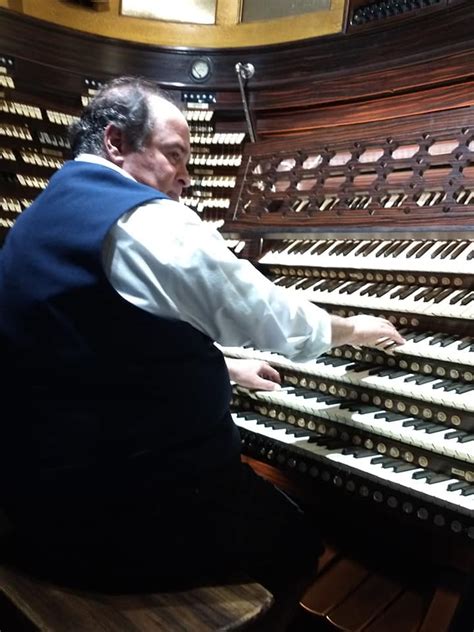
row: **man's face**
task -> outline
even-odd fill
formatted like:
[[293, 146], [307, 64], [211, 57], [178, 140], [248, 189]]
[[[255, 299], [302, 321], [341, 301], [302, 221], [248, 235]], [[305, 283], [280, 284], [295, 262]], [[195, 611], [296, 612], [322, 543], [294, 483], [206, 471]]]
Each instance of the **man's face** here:
[[189, 186], [189, 175], [186, 167], [190, 153], [190, 141], [188, 125], [182, 113], [172, 104], [157, 97], [150, 97], [150, 106], [157, 122], [144, 148], [139, 151], [128, 151], [125, 145], [122, 154], [123, 162], [120, 166], [138, 181], [148, 185], [168, 195], [171, 199], [178, 200], [182, 193], [183, 188]]

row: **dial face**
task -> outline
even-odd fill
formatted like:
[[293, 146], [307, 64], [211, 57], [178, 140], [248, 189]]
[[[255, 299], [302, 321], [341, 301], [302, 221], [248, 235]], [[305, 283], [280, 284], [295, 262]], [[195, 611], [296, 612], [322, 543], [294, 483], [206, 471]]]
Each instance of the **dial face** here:
[[192, 64], [191, 69], [191, 75], [194, 79], [198, 81], [202, 81], [206, 79], [210, 74], [210, 62], [204, 58], [200, 58], [195, 60]]

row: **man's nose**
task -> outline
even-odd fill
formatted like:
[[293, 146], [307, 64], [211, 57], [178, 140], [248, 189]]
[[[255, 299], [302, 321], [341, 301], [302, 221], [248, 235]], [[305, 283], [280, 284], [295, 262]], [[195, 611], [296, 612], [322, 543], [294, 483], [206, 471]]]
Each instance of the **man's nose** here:
[[180, 184], [183, 188], [185, 188], [189, 187], [191, 183], [191, 179], [188, 171], [186, 166], [184, 166], [182, 170], [177, 174], [177, 178]]

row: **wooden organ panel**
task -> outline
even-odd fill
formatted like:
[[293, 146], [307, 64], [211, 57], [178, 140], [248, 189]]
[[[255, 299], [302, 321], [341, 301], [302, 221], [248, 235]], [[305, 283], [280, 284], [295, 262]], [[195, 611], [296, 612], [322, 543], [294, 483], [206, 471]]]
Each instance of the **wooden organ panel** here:
[[[308, 500], [324, 504], [324, 513], [340, 517], [343, 533], [338, 545], [350, 550], [363, 537], [355, 525], [360, 521], [372, 539], [380, 526], [389, 539], [392, 561], [360, 569], [339, 603], [322, 604], [330, 590], [341, 591], [340, 583], [358, 561], [350, 556], [333, 564], [306, 596], [306, 606], [342, 629], [387, 630], [411, 606], [414, 619], [401, 629], [446, 629], [461, 600], [463, 579], [433, 580], [432, 557], [437, 568], [457, 569], [464, 579], [472, 577], [474, 538], [474, 117], [472, 108], [461, 109], [388, 121], [318, 130], [309, 139], [264, 141], [246, 148], [231, 212], [225, 228], [230, 245], [255, 262], [276, 285], [286, 287], [337, 315], [368, 313], [386, 317], [400, 328], [406, 339], [405, 345], [375, 348], [339, 347], [307, 363], [295, 363], [265, 350], [228, 349], [230, 356], [264, 358], [281, 371], [283, 389], [270, 392], [234, 388], [233, 416], [241, 431], [243, 451], [262, 472]], [[387, 586], [387, 601], [378, 614], [371, 610], [364, 625], [355, 623], [354, 612], [367, 607], [369, 585]], [[408, 588], [399, 576], [419, 576], [422, 589]], [[438, 606], [450, 613], [447, 627], [441, 627]], [[348, 519], [354, 524], [352, 537], [344, 529]], [[332, 589], [331, 572], [340, 578]], [[337, 531], [332, 522], [329, 537]], [[410, 547], [411, 562], [405, 558]]]

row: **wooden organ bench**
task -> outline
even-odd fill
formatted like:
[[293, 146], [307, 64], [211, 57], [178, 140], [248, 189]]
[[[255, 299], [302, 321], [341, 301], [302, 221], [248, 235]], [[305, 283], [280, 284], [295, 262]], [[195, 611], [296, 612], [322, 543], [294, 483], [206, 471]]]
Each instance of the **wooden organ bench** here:
[[241, 630], [257, 620], [268, 610], [272, 602], [272, 595], [260, 584], [250, 581], [238, 581], [224, 585], [204, 586], [176, 592], [117, 594], [100, 593], [62, 587], [34, 578], [15, 569], [0, 566], [0, 630], [7, 632], [171, 632], [207, 632]]
[[[273, 596], [263, 586], [247, 577], [241, 575], [225, 584], [209, 584], [197, 585], [185, 590], [154, 592], [137, 592], [127, 593], [91, 591], [52, 583], [4, 563], [0, 563], [0, 632], [197, 632], [209, 632], [243, 630], [255, 623], [269, 610], [273, 602]], [[7, 522], [0, 514], [0, 522]]]

